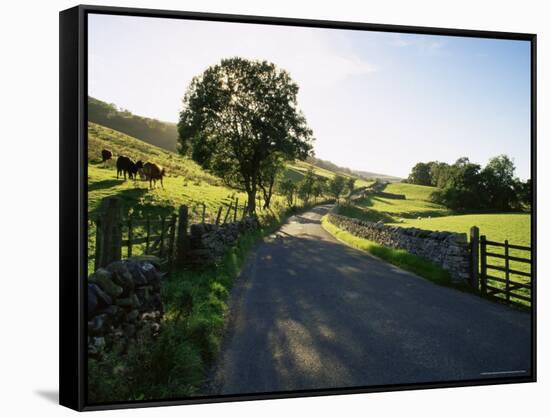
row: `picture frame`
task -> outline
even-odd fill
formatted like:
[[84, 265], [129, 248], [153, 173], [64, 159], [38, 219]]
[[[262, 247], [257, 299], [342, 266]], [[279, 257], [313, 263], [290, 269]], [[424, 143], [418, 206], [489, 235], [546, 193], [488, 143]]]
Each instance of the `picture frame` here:
[[[531, 382], [536, 382], [536, 310], [537, 303], [536, 268], [537, 237], [536, 166], [536, 121], [537, 113], [536, 90], [536, 35], [531, 34], [345, 22], [190, 12], [80, 5], [60, 12], [60, 261], [60, 323], [60, 344], [59, 401], [61, 405], [80, 411], [222, 402], [377, 392]], [[132, 399], [122, 398], [117, 401], [89, 402], [88, 360], [89, 344], [88, 286], [90, 251], [88, 240], [90, 223], [89, 212], [89, 44], [90, 38], [89, 19], [90, 15], [163, 19], [187, 22], [229, 23], [247, 25], [263, 25], [275, 28], [298, 28], [327, 29], [387, 34], [442, 36], [454, 38], [520, 41], [529, 43], [529, 138], [525, 138], [529, 147], [530, 208], [529, 213], [529, 304], [523, 314], [529, 316], [529, 339], [530, 366], [528, 371], [517, 374], [496, 374], [479, 378], [473, 378], [350, 386], [315, 387], [261, 392], [242, 392], [218, 395], [206, 394], [162, 398]], [[235, 200], [235, 221], [238, 206]], [[247, 209], [243, 207], [243, 220]], [[474, 238], [470, 235], [469, 246]], [[176, 235], [175, 222], [172, 229]]]

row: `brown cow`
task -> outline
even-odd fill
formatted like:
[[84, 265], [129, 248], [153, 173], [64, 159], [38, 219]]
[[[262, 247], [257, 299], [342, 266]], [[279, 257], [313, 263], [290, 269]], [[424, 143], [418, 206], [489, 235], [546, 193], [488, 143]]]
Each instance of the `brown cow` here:
[[163, 188], [163, 178], [165, 174], [165, 169], [158, 165], [150, 162], [146, 162], [143, 166], [143, 172], [145, 179], [149, 181], [150, 188], [154, 188], [157, 180], [160, 180], [161, 186]]

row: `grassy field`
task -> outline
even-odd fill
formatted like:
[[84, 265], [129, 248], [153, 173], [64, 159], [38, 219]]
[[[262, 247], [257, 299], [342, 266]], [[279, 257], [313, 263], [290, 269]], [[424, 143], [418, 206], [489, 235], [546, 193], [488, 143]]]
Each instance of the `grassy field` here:
[[530, 223], [531, 217], [529, 213], [498, 213], [494, 214], [469, 214], [417, 219], [405, 219], [400, 223], [394, 224], [405, 227], [413, 227], [430, 230], [449, 231], [469, 234], [471, 226], [477, 226], [480, 228], [480, 233], [486, 235], [489, 240], [502, 242], [507, 239], [514, 244], [529, 246], [531, 241], [530, 230]]
[[[323, 168], [318, 167], [308, 163], [304, 161], [296, 161], [293, 163], [288, 165], [285, 173], [285, 177], [293, 180], [294, 181], [300, 181], [304, 177], [307, 170], [312, 167], [316, 175], [330, 179], [333, 178], [336, 173]], [[356, 178], [355, 187], [356, 188], [369, 186], [375, 182], [373, 181], [365, 180], [365, 179], [347, 174], [347, 173], [338, 172], [338, 174], [343, 176], [347, 178], [351, 177]]]
[[413, 218], [431, 216], [442, 216], [450, 214], [450, 210], [443, 206], [430, 201], [430, 195], [436, 188], [411, 184], [397, 183], [392, 183], [387, 185], [384, 191], [388, 193], [405, 195], [407, 199], [402, 199], [378, 196], [373, 196], [357, 203], [358, 208], [370, 209], [389, 214], [397, 220], [404, 218]]
[[[403, 227], [412, 227], [429, 230], [440, 231], [448, 231], [469, 234], [472, 226], [479, 227], [481, 235], [485, 235], [488, 240], [500, 242], [507, 240], [512, 244], [524, 246], [530, 246], [531, 239], [530, 226], [531, 217], [529, 213], [456, 214], [445, 207], [431, 202], [430, 194], [437, 189], [432, 187], [401, 183], [393, 183], [387, 185], [384, 191], [388, 193], [405, 195], [406, 199], [402, 199], [374, 196], [361, 201], [355, 205], [339, 207], [338, 212], [343, 215], [369, 221], [381, 221], [387, 224]], [[523, 272], [530, 272], [530, 265], [522, 262], [511, 261], [509, 268]], [[530, 252], [511, 248], [509, 255], [530, 259]], [[524, 283], [528, 283], [530, 279], [516, 274], [510, 274], [512, 280]], [[504, 267], [504, 260], [490, 257], [489, 263], [496, 266]], [[496, 254], [503, 254], [505, 249], [497, 247], [491, 247], [487, 250]], [[504, 278], [504, 272], [491, 270], [490, 274], [498, 278]], [[500, 288], [505, 284], [494, 281], [490, 284]], [[530, 290], [522, 289], [517, 292], [523, 295], [528, 295]], [[521, 304], [525, 304], [521, 301], [517, 300]]]

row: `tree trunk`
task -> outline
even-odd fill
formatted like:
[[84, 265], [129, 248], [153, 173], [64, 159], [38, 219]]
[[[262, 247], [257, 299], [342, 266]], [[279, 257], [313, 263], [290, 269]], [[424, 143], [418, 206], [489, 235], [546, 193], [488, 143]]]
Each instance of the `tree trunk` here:
[[256, 210], [256, 193], [257, 189], [255, 183], [252, 187], [247, 190], [248, 201], [247, 212], [250, 215], [254, 214]]

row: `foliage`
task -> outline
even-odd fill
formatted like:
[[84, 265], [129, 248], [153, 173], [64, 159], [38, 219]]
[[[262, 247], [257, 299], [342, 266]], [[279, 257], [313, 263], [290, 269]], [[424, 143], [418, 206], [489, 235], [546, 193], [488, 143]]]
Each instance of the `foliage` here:
[[170, 151], [176, 151], [177, 141], [177, 131], [175, 123], [164, 122], [154, 119], [137, 116], [126, 110], [118, 108], [113, 104], [109, 104], [88, 96], [88, 120], [90, 121], [121, 132], [142, 140], [148, 143]]
[[347, 179], [346, 183], [346, 187], [348, 191], [349, 196], [351, 196], [353, 193], [355, 186], [356, 179], [352, 177], [351, 177]]
[[294, 204], [295, 199], [295, 195], [297, 187], [293, 181], [289, 179], [286, 179], [281, 182], [279, 186], [280, 190], [281, 193], [285, 196], [287, 204], [288, 207], [292, 207]]
[[272, 169], [278, 157], [286, 160], [305, 159], [312, 149], [312, 132], [308, 127], [304, 116], [297, 108], [298, 85], [293, 82], [287, 72], [266, 61], [252, 61], [241, 58], [230, 58], [210, 67], [202, 75], [194, 77], [184, 97], [184, 105], [178, 125], [179, 139], [182, 153], [189, 153], [200, 165], [223, 178], [230, 184], [245, 190], [248, 196], [248, 212], [255, 212], [257, 186], [266, 169]]
[[419, 162], [413, 167], [409, 176], [406, 180], [410, 183], [421, 185], [431, 185], [430, 169], [429, 165], [425, 163]]
[[313, 167], [310, 167], [306, 173], [303, 179], [298, 183], [297, 188], [298, 196], [302, 199], [305, 204], [308, 204], [310, 199], [313, 195], [314, 187], [316, 182], [316, 178]]
[[316, 177], [312, 188], [312, 192], [313, 196], [316, 200], [327, 193], [328, 189], [327, 184], [327, 179], [323, 177]]
[[460, 158], [452, 165], [439, 162], [419, 163], [414, 166], [407, 181], [414, 184], [435, 186], [440, 188], [433, 195], [433, 201], [446, 206], [454, 210], [465, 211], [511, 211], [529, 207], [531, 199], [530, 192], [530, 182], [523, 182], [514, 176], [515, 168], [513, 161], [507, 155], [500, 155], [491, 159], [483, 169], [479, 164], [471, 163], [467, 157]]
[[331, 196], [332, 196], [338, 201], [340, 196], [342, 195], [346, 187], [346, 178], [340, 175], [335, 175], [329, 182], [329, 192]]

